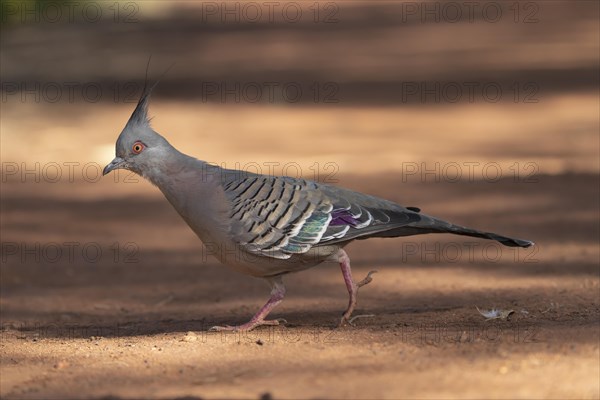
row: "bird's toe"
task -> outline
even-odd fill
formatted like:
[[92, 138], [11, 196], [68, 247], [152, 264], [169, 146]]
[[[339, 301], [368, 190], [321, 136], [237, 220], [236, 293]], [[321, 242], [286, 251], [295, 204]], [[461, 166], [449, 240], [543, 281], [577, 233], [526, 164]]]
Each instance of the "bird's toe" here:
[[209, 329], [210, 332], [232, 331], [236, 329], [236, 327], [234, 326], [227, 325], [225, 326], [214, 326]]

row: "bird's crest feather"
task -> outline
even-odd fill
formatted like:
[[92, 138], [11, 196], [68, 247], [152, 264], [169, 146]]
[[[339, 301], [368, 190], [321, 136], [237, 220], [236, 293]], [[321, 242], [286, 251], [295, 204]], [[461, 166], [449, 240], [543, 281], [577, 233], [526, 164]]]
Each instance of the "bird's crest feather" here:
[[151, 59], [151, 55], [148, 60], [145, 77], [144, 86], [140, 98], [136, 107], [128, 121], [127, 125], [131, 127], [136, 126], [150, 126], [151, 118], [148, 117], [148, 107], [151, 94], [160, 81], [173, 66], [173, 64], [167, 68], [159, 78], [150, 87], [148, 84], [148, 73]]

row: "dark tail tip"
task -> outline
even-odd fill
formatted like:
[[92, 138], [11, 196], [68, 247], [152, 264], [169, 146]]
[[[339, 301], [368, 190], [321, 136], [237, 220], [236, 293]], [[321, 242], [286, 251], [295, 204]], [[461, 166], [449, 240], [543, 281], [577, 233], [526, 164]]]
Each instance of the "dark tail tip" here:
[[502, 244], [509, 247], [518, 247], [527, 248], [536, 244], [532, 241], [512, 238], [489, 232], [481, 231], [456, 225], [437, 219], [428, 217], [434, 221], [433, 227], [435, 227], [429, 231], [450, 233], [467, 236], [483, 238], [497, 241]]
[[491, 237], [493, 239], [508, 247], [520, 247], [527, 248], [532, 246], [536, 244], [535, 243], [531, 241], [519, 239], [510, 238], [492, 234]]

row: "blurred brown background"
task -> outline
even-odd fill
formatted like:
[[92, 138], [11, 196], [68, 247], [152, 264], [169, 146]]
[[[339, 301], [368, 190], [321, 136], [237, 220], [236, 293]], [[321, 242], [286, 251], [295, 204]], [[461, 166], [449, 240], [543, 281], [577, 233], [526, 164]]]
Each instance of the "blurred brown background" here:
[[[0, 299], [2, 327], [0, 395], [4, 398], [99, 397], [138, 398], [200, 397], [439, 398], [598, 398], [600, 289], [599, 278], [599, 5], [595, 1], [373, 2], [359, 1], [301, 2], [63, 2], [9, 1], [0, 3], [1, 105], [0, 117], [2, 273]], [[245, 320], [266, 299], [267, 289], [261, 282], [236, 274], [205, 255], [202, 246], [157, 190], [140, 178], [123, 174], [101, 178], [100, 169], [114, 157], [114, 142], [135, 106], [150, 54], [149, 80], [161, 79], [151, 102], [154, 128], [185, 153], [226, 166], [305, 177], [369, 192], [465, 225], [534, 240], [538, 245], [533, 252], [510, 252], [493, 246], [499, 257], [490, 256], [484, 242], [444, 236], [368, 241], [348, 246], [357, 277], [376, 267], [381, 273], [360, 293], [359, 312], [376, 315], [342, 331], [331, 330], [347, 300], [338, 267], [324, 266], [288, 278], [289, 296], [274, 315], [289, 320], [289, 326], [236, 337], [204, 332], [211, 325]], [[515, 310], [509, 321], [485, 321], [475, 307]]]

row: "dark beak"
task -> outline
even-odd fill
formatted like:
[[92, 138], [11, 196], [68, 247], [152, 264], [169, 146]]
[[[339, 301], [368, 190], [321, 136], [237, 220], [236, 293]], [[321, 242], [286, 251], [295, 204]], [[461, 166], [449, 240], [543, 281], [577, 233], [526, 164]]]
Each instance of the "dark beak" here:
[[111, 162], [111, 163], [106, 166], [103, 171], [103, 175], [105, 175], [114, 170], [117, 169], [123, 168], [125, 163], [125, 160], [119, 157], [115, 157]]

